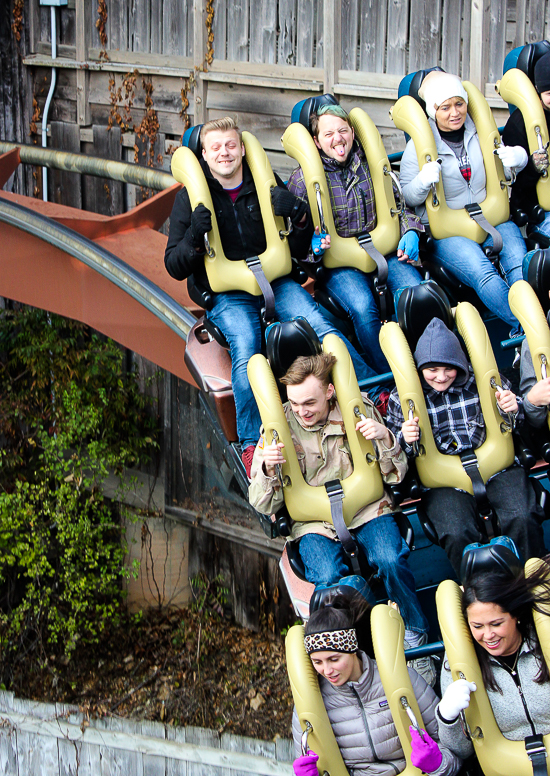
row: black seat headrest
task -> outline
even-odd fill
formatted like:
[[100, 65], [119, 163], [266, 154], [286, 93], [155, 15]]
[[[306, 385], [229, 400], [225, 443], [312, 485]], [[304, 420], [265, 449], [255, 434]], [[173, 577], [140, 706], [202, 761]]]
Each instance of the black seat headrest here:
[[181, 144], [189, 148], [194, 152], [198, 159], [202, 159], [202, 151], [200, 139], [200, 134], [203, 124], [192, 126], [183, 134]]
[[473, 544], [466, 547], [463, 554], [460, 571], [460, 578], [462, 585], [475, 574], [486, 572], [498, 573], [516, 577], [523, 571], [523, 565], [519, 558], [513, 541], [508, 536], [498, 536], [487, 545]]
[[516, 67], [526, 74], [534, 84], [534, 68], [536, 63], [542, 56], [550, 51], [550, 42], [546, 40], [536, 42], [525, 45], [518, 55]]
[[524, 277], [534, 290], [545, 314], [548, 315], [550, 308], [550, 301], [549, 297], [550, 285], [550, 250], [536, 250], [529, 261], [526, 274], [524, 269]]
[[273, 373], [277, 379], [283, 376], [297, 357], [315, 355], [322, 351], [320, 340], [312, 327], [304, 317], [298, 317], [289, 321], [272, 323], [266, 331], [266, 347], [267, 357]]
[[405, 335], [412, 352], [415, 350], [418, 340], [432, 319], [436, 317], [442, 320], [448, 328], [452, 331], [454, 324], [450, 303], [448, 297], [440, 286], [432, 280], [422, 282], [418, 286], [407, 287], [400, 292], [397, 303], [397, 314], [398, 322]]
[[311, 132], [310, 121], [311, 114], [315, 112], [323, 105], [339, 105], [338, 101], [332, 94], [324, 94], [308, 98], [296, 104], [293, 109], [291, 115], [291, 122], [299, 122]]

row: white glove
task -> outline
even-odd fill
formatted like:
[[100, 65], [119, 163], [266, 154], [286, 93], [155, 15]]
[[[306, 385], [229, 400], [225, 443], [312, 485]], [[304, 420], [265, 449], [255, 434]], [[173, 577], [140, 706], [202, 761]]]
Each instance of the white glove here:
[[459, 716], [460, 712], [469, 706], [471, 692], [477, 689], [476, 685], [464, 679], [460, 679], [453, 682], [446, 690], [439, 704], [439, 712], [442, 717], [449, 722], [453, 722]]
[[528, 161], [528, 155], [525, 149], [520, 146], [508, 146], [500, 145], [497, 150], [497, 153], [503, 165], [509, 168], [518, 168], [523, 169], [526, 165]]
[[440, 178], [440, 167], [439, 163], [435, 161], [424, 163], [423, 169], [418, 174], [418, 179], [423, 186], [428, 187], [438, 182]]

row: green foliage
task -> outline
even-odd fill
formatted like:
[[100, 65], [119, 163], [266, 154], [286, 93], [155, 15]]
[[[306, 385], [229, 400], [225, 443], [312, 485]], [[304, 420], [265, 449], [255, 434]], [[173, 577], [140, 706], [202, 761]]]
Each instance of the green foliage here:
[[102, 339], [79, 324], [34, 310], [23, 310], [0, 315], [0, 680], [8, 680], [14, 661], [32, 656], [42, 662], [52, 649], [69, 655], [78, 643], [95, 643], [106, 629], [117, 625], [121, 611], [123, 578], [132, 572], [124, 566], [125, 547], [122, 535], [119, 505], [104, 498], [101, 486], [109, 470], [119, 472], [145, 459], [154, 447], [156, 422], [139, 390], [135, 374], [125, 372], [123, 352], [113, 343]]

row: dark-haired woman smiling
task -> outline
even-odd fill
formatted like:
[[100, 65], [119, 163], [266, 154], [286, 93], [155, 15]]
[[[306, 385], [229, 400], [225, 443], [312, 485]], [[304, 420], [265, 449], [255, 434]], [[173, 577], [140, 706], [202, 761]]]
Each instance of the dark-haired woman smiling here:
[[[550, 676], [534, 626], [533, 609], [543, 612], [550, 602], [550, 584], [545, 577], [549, 569], [543, 567], [528, 576], [522, 573], [516, 577], [502, 573], [488, 572], [476, 574], [465, 583], [462, 601], [462, 608], [473, 638], [485, 686], [498, 727], [507, 739], [518, 741], [532, 735], [550, 733]], [[469, 706], [471, 692], [476, 690], [475, 685], [462, 679], [453, 682], [448, 663], [445, 659], [441, 677], [442, 698], [437, 711], [440, 740], [459, 756], [466, 757], [473, 752], [472, 744], [465, 736], [459, 717], [460, 712]]]

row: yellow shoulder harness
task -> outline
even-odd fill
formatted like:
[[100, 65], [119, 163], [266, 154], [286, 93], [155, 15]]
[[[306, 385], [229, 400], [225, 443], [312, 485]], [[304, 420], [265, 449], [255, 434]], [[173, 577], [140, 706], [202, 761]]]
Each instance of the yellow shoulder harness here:
[[[226, 258], [223, 249], [211, 196], [205, 176], [197, 158], [191, 149], [182, 146], [174, 152], [171, 165], [172, 173], [177, 181], [185, 185], [188, 191], [192, 209], [203, 203], [212, 213], [212, 229], [209, 235], [211, 254], [205, 254], [205, 267], [209, 283], [214, 292], [241, 290], [258, 297], [262, 293], [256, 279], [244, 260], [232, 261]], [[257, 139], [251, 133], [243, 132], [242, 137], [246, 153], [246, 160], [253, 176], [258, 197], [267, 244], [266, 249], [259, 257], [265, 276], [269, 282], [291, 273], [292, 262], [283, 218], [274, 216], [271, 200], [270, 192], [277, 184], [266, 154]]]
[[[477, 690], [471, 694], [469, 707], [465, 711], [466, 720], [471, 733], [472, 741], [483, 772], [487, 776], [533, 776], [533, 767], [526, 753], [524, 741], [511, 741], [503, 736], [497, 724], [483, 681], [481, 671], [468, 626], [462, 615], [461, 606], [462, 591], [453, 580], [445, 580], [439, 585], [436, 595], [436, 600], [439, 623], [453, 680], [463, 678], [476, 684]], [[534, 612], [535, 623], [539, 640], [546, 660], [550, 659], [550, 617]], [[532, 559], [526, 565], [526, 573], [542, 560]], [[550, 735], [544, 735], [544, 743], [548, 751], [550, 747]]]
[[[508, 296], [510, 307], [513, 313], [520, 322], [525, 333], [531, 355], [537, 381], [546, 376], [550, 376], [550, 332], [546, 317], [534, 291], [526, 281], [520, 280], [511, 286]], [[547, 420], [550, 427], [550, 412]]]
[[[416, 460], [417, 470], [422, 484], [427, 487], [451, 487], [458, 488], [473, 494], [472, 484], [463, 467], [459, 456], [443, 454], [437, 449], [427, 411], [421, 383], [412, 354], [404, 334], [396, 322], [385, 323], [380, 332], [380, 343], [395, 378], [404, 417], [408, 419], [410, 410], [418, 417], [421, 432], [420, 452]], [[503, 425], [503, 419], [498, 410], [491, 381], [493, 377], [498, 385], [500, 378], [494, 355], [486, 329], [477, 310], [470, 303], [464, 302], [456, 307], [456, 319], [457, 327], [464, 340], [474, 372], [486, 429], [486, 440], [475, 451], [481, 475], [485, 483], [494, 474], [512, 465], [514, 458], [514, 448], [511, 430]]]
[[[326, 229], [331, 238], [331, 247], [324, 252], [323, 264], [330, 268], [344, 266], [351, 266], [366, 272], [376, 271], [375, 263], [354, 237], [345, 238], [338, 235], [335, 228], [331, 202], [324, 169], [319, 152], [309, 131], [301, 123], [291, 123], [281, 139], [286, 153], [297, 161], [302, 169], [314, 225], [322, 227], [317, 198], [320, 198]], [[375, 247], [384, 255], [395, 252], [400, 238], [399, 212], [396, 206], [392, 185], [390, 164], [379, 133], [374, 123], [362, 109], [354, 108], [349, 115], [350, 123], [365, 153], [373, 183], [377, 220], [377, 225], [370, 234]]]
[[[311, 486], [305, 480], [302, 474], [275, 380], [268, 363], [263, 355], [257, 353], [249, 360], [247, 370], [250, 383], [257, 403], [264, 428], [265, 444], [270, 444], [273, 438], [284, 443], [286, 463], [282, 467], [285, 503], [293, 520], [301, 522], [312, 521], [324, 521], [332, 523], [330, 502], [324, 486]], [[343, 510], [345, 524], [349, 525], [359, 510], [382, 496], [384, 485], [372, 443], [354, 430], [358, 419], [355, 413], [356, 408], [363, 414], [365, 409], [349, 353], [343, 341], [335, 334], [328, 334], [323, 341], [323, 351], [332, 353], [337, 359], [332, 376], [337, 398], [343, 417], [354, 468], [352, 474], [341, 482], [344, 493]]]
[[[544, 110], [539, 96], [533, 84], [527, 75], [517, 68], [512, 68], [503, 75], [501, 80], [496, 82], [496, 89], [506, 102], [515, 106], [521, 111], [523, 117], [529, 145], [530, 154], [543, 148], [549, 140], [547, 123]], [[544, 210], [550, 210], [550, 178], [546, 169], [540, 177], [536, 185], [537, 195], [539, 203]]]
[[[483, 156], [486, 175], [486, 199], [479, 204], [485, 217], [491, 225], [496, 226], [509, 219], [509, 201], [504, 172], [500, 159], [493, 152], [500, 143], [500, 138], [497, 127], [488, 104], [480, 91], [470, 82], [464, 80], [463, 85], [468, 94], [468, 111], [475, 124]], [[445, 198], [442, 178], [436, 185], [436, 198], [430, 193], [425, 201], [431, 231], [435, 239], [442, 239], [453, 236], [463, 236], [481, 244], [488, 235], [468, 214], [464, 209], [455, 210], [448, 207]], [[426, 115], [418, 102], [412, 96], [406, 95], [399, 99], [389, 112], [396, 126], [409, 134], [415, 145], [420, 170], [426, 162], [437, 160], [438, 156], [434, 137]]]

